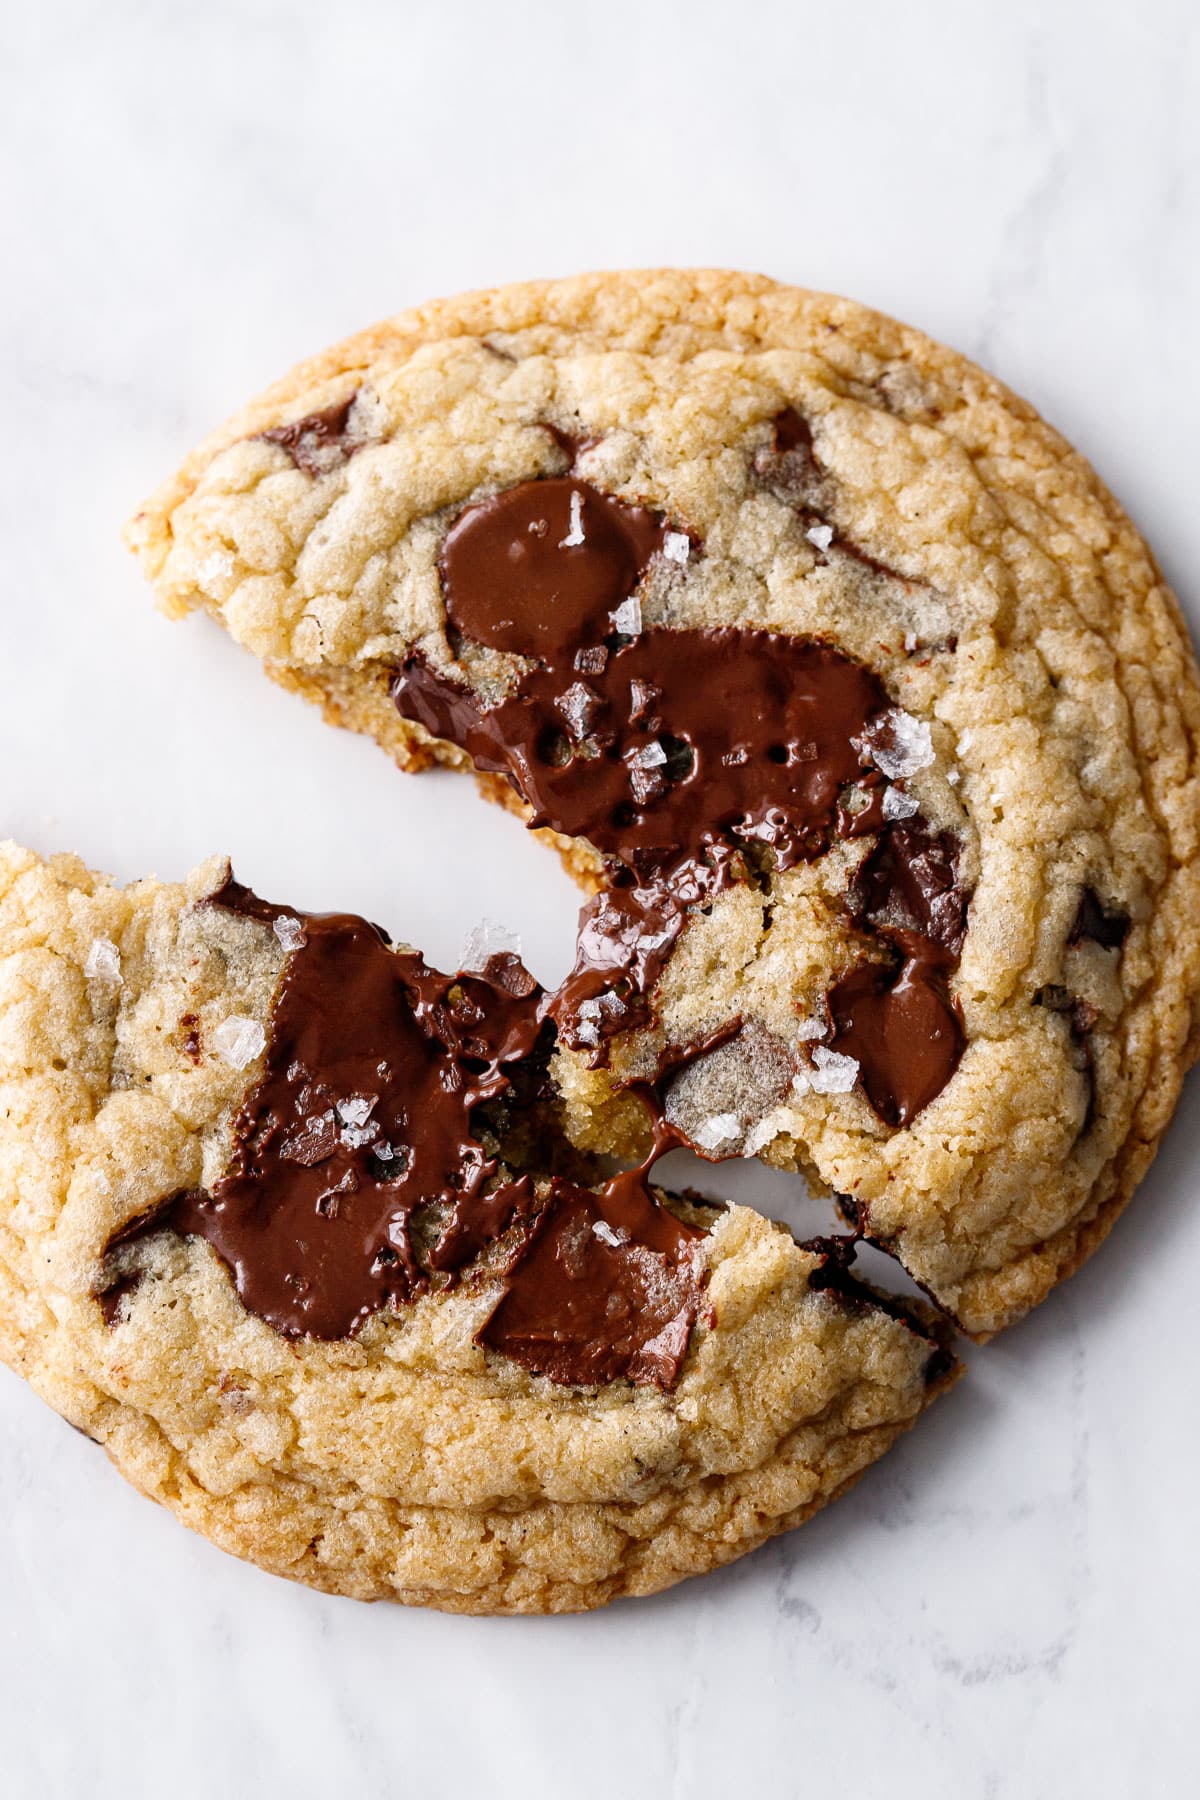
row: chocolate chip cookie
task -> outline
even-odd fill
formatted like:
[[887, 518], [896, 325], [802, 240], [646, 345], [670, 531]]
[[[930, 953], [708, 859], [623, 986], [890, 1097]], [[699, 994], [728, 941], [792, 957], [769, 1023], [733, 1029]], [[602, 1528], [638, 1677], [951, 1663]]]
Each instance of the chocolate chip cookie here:
[[856, 305], [737, 274], [663, 272], [520, 286], [434, 305], [389, 321], [303, 365], [206, 442], [133, 521], [129, 535], [168, 612], [204, 607], [281, 680], [415, 770], [433, 758], [467, 767], [560, 849], [588, 888], [574, 969], [545, 1008], [557, 1034], [551, 1073], [575, 1145], [641, 1155], [648, 1137], [637, 1085], [661, 1080], [671, 1126], [710, 1158], [757, 1154], [832, 1196], [855, 1229], [891, 1250], [965, 1330], [982, 1337], [1022, 1315], [1102, 1240], [1150, 1161], [1195, 1053], [1199, 966], [1197, 670], [1178, 609], [1141, 538], [1088, 466], [1025, 404], [959, 355]]

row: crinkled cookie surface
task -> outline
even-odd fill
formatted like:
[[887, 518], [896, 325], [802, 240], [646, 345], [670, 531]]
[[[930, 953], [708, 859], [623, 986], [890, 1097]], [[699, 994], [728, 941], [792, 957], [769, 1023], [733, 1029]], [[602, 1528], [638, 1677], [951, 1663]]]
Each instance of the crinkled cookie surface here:
[[[668, 1114], [708, 1153], [756, 1153], [830, 1193], [971, 1332], [983, 1336], [1021, 1315], [1100, 1242], [1150, 1161], [1195, 1051], [1199, 963], [1197, 671], [1177, 607], [1140, 537], [1086, 464], [1024, 404], [964, 359], [861, 307], [738, 274], [662, 272], [519, 286], [430, 306], [385, 323], [301, 366], [201, 447], [131, 524], [130, 536], [168, 611], [205, 607], [280, 680], [379, 741], [403, 766], [468, 761], [463, 748], [400, 714], [392, 692], [415, 655], [485, 712], [520, 691], [529, 660], [464, 633], [446, 611], [445, 542], [465, 511], [532, 482], [569, 481], [662, 520], [673, 547], [638, 569], [636, 630], [768, 632], [831, 646], [866, 670], [929, 750], [906, 765], [894, 809], [915, 805], [928, 841], [950, 844], [966, 931], [940, 981], [962, 1035], [952, 1074], [901, 1124], [839, 1060], [838, 984], [893, 953], [895, 884], [872, 911], [858, 896], [878, 875], [877, 838], [835, 834], [789, 867], [761, 858], [688, 915], [639, 1019], [595, 1049], [564, 1037], [554, 1064], [570, 1133], [582, 1148], [630, 1148], [640, 1131], [622, 1089], [737, 1018], [741, 1032], [690, 1063], [667, 1096]], [[586, 882], [606, 879], [586, 832], [556, 840]], [[522, 797], [493, 775], [490, 790], [519, 808]]]
[[376, 1311], [356, 1334], [331, 1341], [286, 1336], [241, 1303], [228, 1267], [203, 1236], [154, 1225], [166, 1200], [215, 1188], [229, 1161], [240, 1110], [262, 1073], [297, 932], [210, 904], [226, 873], [214, 862], [177, 887], [147, 881], [120, 891], [66, 856], [47, 863], [12, 845], [0, 847], [0, 1355], [73, 1424], [99, 1441], [129, 1480], [216, 1543], [273, 1571], [334, 1592], [479, 1612], [570, 1611], [653, 1590], [730, 1560], [803, 1519], [857, 1477], [955, 1374], [933, 1335], [828, 1272], [828, 1259], [742, 1207], [721, 1213], [702, 1242], [707, 1301], [673, 1388], [619, 1381], [588, 1387], [549, 1380], [475, 1341], [500, 1289], [494, 1264], [455, 1287], [429, 1286], [396, 1310]]

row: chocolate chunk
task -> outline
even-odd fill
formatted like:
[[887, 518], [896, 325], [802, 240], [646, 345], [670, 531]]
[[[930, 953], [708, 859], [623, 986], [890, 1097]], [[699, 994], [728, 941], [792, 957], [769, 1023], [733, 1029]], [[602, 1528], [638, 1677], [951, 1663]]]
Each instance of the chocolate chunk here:
[[521, 484], [465, 510], [448, 532], [439, 563], [448, 616], [454, 626], [477, 642], [499, 650], [540, 657], [560, 656], [564, 648], [601, 642], [613, 629], [609, 614], [634, 591], [652, 556], [662, 548], [665, 528], [660, 518], [644, 509], [624, 503], [569, 475]]
[[947, 965], [957, 961], [965, 937], [967, 897], [958, 881], [958, 841], [951, 832], [933, 832], [919, 814], [908, 821], [889, 823], [860, 871], [849, 898], [852, 914], [885, 935], [912, 956], [927, 956], [941, 950]]
[[916, 958], [908, 958], [897, 970], [870, 962], [851, 970], [829, 993], [828, 1004], [834, 1027], [831, 1049], [858, 1060], [863, 1087], [874, 1109], [888, 1124], [905, 1126], [942, 1091], [960, 1060], [965, 1041], [960, 1017], [948, 990], [942, 968]]
[[136, 1271], [121, 1278], [96, 1296], [104, 1320], [109, 1329], [115, 1329], [122, 1321], [123, 1307], [125, 1299], [136, 1291], [144, 1277], [142, 1271]]
[[496, 1309], [477, 1335], [476, 1341], [559, 1383], [594, 1385], [622, 1379], [669, 1389], [677, 1382], [703, 1293], [698, 1251], [702, 1234], [679, 1221], [653, 1200], [638, 1173], [609, 1183], [599, 1194], [558, 1179]]
[[[506, 1289], [478, 1341], [559, 1382], [588, 1383], [622, 1378], [665, 1386], [677, 1379], [705, 1283], [694, 1243], [700, 1234], [662, 1210], [645, 1184], [645, 1167], [615, 1177], [596, 1195], [555, 1178], [541, 1193], [529, 1177], [506, 1182], [474, 1129], [474, 1111], [508, 1092], [536, 1057], [542, 1036], [540, 987], [511, 952], [491, 956], [483, 972], [446, 976], [429, 969], [415, 952], [393, 952], [378, 929], [351, 915], [306, 916], [265, 902], [228, 876], [205, 903], [265, 923], [287, 916], [303, 918], [303, 942], [287, 958], [273, 1002], [265, 1070], [235, 1119], [233, 1156], [211, 1192], [182, 1193], [113, 1237], [110, 1249], [165, 1228], [205, 1237], [230, 1269], [242, 1303], [284, 1335], [331, 1339], [352, 1335], [372, 1313], [414, 1300], [436, 1277], [454, 1282], [498, 1239], [511, 1239]], [[141, 1277], [134, 1273], [97, 1297], [109, 1324], [118, 1323], [122, 1298]], [[674, 1139], [664, 1126], [656, 1133], [651, 1161]]]
[[1106, 948], [1122, 948], [1132, 924], [1129, 915], [1121, 909], [1108, 907], [1089, 886], [1082, 891], [1077, 912], [1068, 937], [1068, 943], [1072, 946], [1087, 938]]
[[949, 992], [948, 975], [957, 964], [966, 930], [967, 897], [958, 879], [958, 841], [948, 832], [935, 833], [918, 814], [910, 821], [890, 823], [865, 862], [847, 898], [851, 914], [903, 954], [901, 963], [867, 963], [852, 970], [829, 992], [828, 1005], [834, 1028], [831, 1048], [858, 1060], [863, 1087], [875, 1109], [888, 1124], [907, 1125], [945, 1086], [960, 1059], [965, 1040], [958, 1009]]
[[350, 413], [358, 396], [357, 392], [323, 409], [286, 424], [258, 434], [261, 440], [278, 445], [287, 452], [295, 466], [315, 478], [354, 452], [362, 444], [346, 440], [346, 430]]
[[[430, 971], [416, 953], [391, 951], [375, 927], [349, 915], [304, 916], [305, 943], [286, 962], [272, 1007], [266, 1068], [235, 1119], [231, 1162], [210, 1192], [180, 1195], [141, 1231], [165, 1226], [206, 1237], [230, 1268], [243, 1303], [285, 1335], [336, 1338], [352, 1333], [372, 1312], [410, 1300], [428, 1281], [413, 1244], [413, 1215], [432, 1206], [450, 1210], [446, 1244], [435, 1243], [432, 1267], [451, 1268], [450, 1242], [471, 1256], [509, 1221], [489, 1193], [498, 1169], [471, 1129], [471, 1110], [508, 1089], [510, 1067], [533, 1054], [540, 1032], [537, 985], [507, 957], [484, 973], [449, 977]], [[209, 902], [261, 920], [284, 915], [230, 880]]]

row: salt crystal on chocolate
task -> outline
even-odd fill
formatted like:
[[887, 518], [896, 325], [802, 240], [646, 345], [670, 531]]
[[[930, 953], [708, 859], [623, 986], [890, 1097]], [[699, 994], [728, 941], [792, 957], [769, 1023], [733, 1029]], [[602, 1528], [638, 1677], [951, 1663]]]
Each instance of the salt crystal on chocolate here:
[[576, 682], [555, 700], [555, 705], [565, 719], [569, 729], [577, 741], [581, 740], [587, 733], [592, 714], [599, 701], [599, 696], [586, 683]]
[[636, 754], [635, 760], [643, 769], [650, 769], [660, 767], [667, 763], [667, 754], [660, 742], [656, 740], [640, 749]]
[[494, 955], [510, 953], [519, 957], [522, 949], [520, 937], [501, 923], [486, 917], [468, 932], [464, 940], [459, 963], [459, 973], [483, 972]]
[[240, 1070], [245, 1068], [259, 1056], [265, 1048], [266, 1038], [263, 1026], [257, 1021], [242, 1015], [233, 1014], [224, 1019], [212, 1034], [211, 1042], [220, 1057], [233, 1068]]
[[362, 1126], [351, 1125], [343, 1127], [340, 1133], [340, 1140], [343, 1145], [351, 1149], [358, 1149], [363, 1147], [375, 1137], [378, 1128], [373, 1122]]
[[620, 604], [609, 616], [616, 631], [627, 636], [638, 636], [643, 628], [642, 612], [640, 602], [636, 596], [631, 596]]
[[576, 489], [570, 493], [570, 516], [568, 533], [559, 543], [559, 547], [573, 547], [583, 544], [585, 540], [582, 516], [582, 496]]
[[591, 1228], [593, 1235], [602, 1242], [611, 1247], [617, 1247], [627, 1241], [624, 1233], [614, 1229], [606, 1220], [598, 1219], [593, 1222]]
[[117, 984], [122, 982], [120, 953], [115, 943], [107, 937], [97, 937], [91, 942], [84, 966], [85, 977]]
[[899, 708], [890, 708], [870, 721], [862, 735], [862, 742], [876, 766], [884, 775], [893, 780], [907, 777], [932, 764], [935, 759], [930, 726]]
[[285, 952], [291, 953], [302, 947], [306, 941], [303, 925], [299, 919], [291, 915], [284, 914], [277, 917], [273, 922], [273, 931]]
[[801, 1041], [809, 1041], [819, 1039], [824, 1036], [825, 1028], [821, 1021], [813, 1016], [799, 1021], [796, 1034]]
[[663, 545], [663, 555], [668, 559], [678, 564], [686, 564], [689, 559], [691, 545], [689, 537], [684, 533], [668, 531], [664, 534]]

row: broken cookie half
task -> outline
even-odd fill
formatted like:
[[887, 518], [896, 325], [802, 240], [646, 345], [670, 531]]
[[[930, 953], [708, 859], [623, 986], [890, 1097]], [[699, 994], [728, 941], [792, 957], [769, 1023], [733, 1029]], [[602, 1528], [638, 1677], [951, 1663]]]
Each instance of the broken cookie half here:
[[556, 845], [593, 894], [580, 919], [575, 968], [543, 1009], [557, 1033], [551, 1074], [567, 1135], [580, 1150], [640, 1156], [649, 1143], [641, 1087], [661, 1088], [671, 1127], [709, 1158], [748, 1154], [805, 1174], [972, 1334], [983, 1337], [1024, 1314], [1102, 1240], [1148, 1166], [1200, 1041], [1200, 684], [1180, 613], [1139, 536], [1088, 466], [1023, 403], [958, 355], [853, 304], [734, 274], [655, 272], [515, 287], [432, 306], [385, 323], [301, 366], [194, 453], [133, 521], [129, 536], [168, 611], [207, 610], [271, 672], [413, 768], [435, 759], [465, 767]]
[[[850, 1275], [845, 1243], [802, 1244], [749, 1209], [675, 1200], [650, 1185], [650, 1163], [606, 1177], [561, 1138], [547, 1068], [545, 997], [511, 952], [491, 954], [479, 969], [444, 977], [364, 920], [266, 905], [213, 862], [183, 884], [114, 888], [69, 857], [46, 862], [9, 844], [0, 851], [0, 1354], [70, 1421], [103, 1444], [126, 1477], [216, 1543], [269, 1569], [332, 1591], [477, 1612], [574, 1610], [653, 1590], [730, 1560], [802, 1520], [855, 1479], [959, 1372], [939, 1333], [919, 1311], [876, 1298]], [[673, 1137], [649, 1083], [642, 1097], [658, 1151]]]

